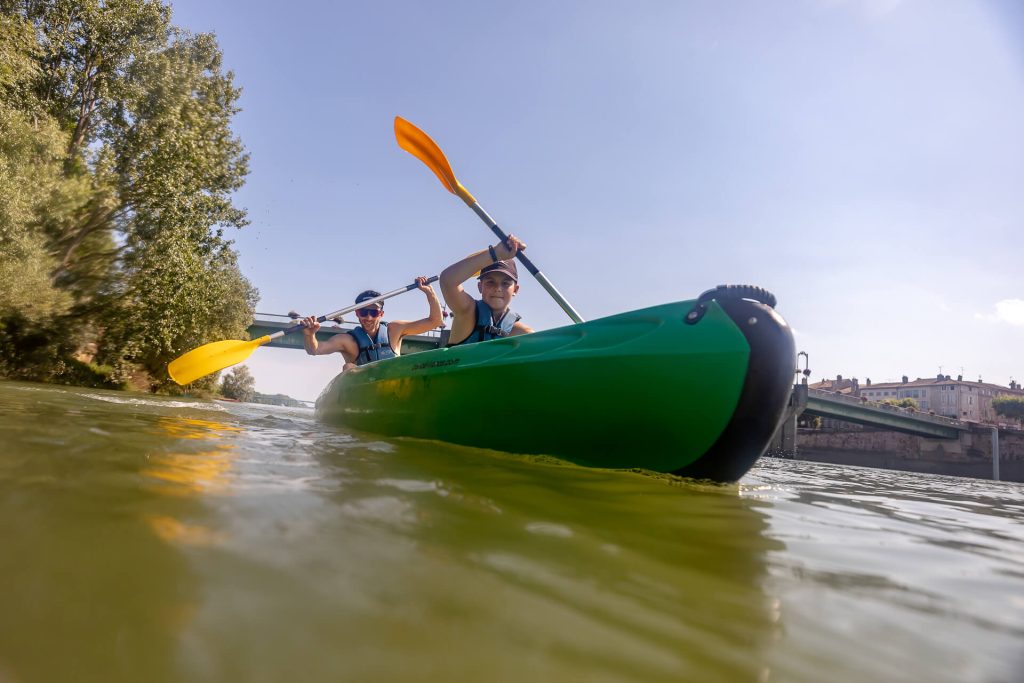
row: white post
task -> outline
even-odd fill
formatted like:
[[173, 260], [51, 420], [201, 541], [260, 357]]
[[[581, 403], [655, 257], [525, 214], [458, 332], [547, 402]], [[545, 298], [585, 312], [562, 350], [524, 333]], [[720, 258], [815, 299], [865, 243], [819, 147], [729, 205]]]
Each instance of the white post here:
[[999, 462], [1000, 457], [999, 452], [999, 438], [998, 427], [993, 427], [991, 431], [992, 435], [992, 450], [993, 480], [998, 481], [1000, 480]]

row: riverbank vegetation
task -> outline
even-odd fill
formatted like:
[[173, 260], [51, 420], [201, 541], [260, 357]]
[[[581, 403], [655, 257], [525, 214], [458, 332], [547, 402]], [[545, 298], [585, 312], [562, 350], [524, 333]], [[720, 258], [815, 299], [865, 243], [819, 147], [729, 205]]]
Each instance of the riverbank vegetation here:
[[1024, 398], [1018, 396], [1002, 395], [992, 399], [992, 407], [998, 415], [1012, 419], [1017, 421], [1018, 425], [1024, 425]]
[[[231, 201], [248, 172], [248, 154], [230, 126], [240, 93], [212, 34], [191, 34], [171, 23], [171, 7], [155, 0], [48, 0], [0, 0], [0, 239], [0, 373], [1, 377], [162, 391], [173, 389], [165, 365], [183, 351], [217, 339], [244, 337], [258, 293], [239, 271], [236, 252], [223, 231], [247, 225], [246, 212]], [[218, 381], [214, 375], [194, 389], [212, 390]]]
[[255, 380], [246, 365], [236, 365], [225, 376], [219, 388], [220, 393], [224, 398], [241, 402], [265, 404], [293, 407], [300, 407], [305, 406], [302, 402], [284, 394], [264, 394], [255, 390]]
[[895, 407], [907, 409], [913, 411], [919, 410], [919, 405], [916, 399], [908, 397], [898, 399], [894, 398], [884, 399], [878, 402], [884, 405], [890, 405]]
[[220, 394], [226, 398], [243, 402], [251, 402], [257, 393], [255, 390], [255, 380], [245, 364], [234, 367], [225, 375], [220, 387]]

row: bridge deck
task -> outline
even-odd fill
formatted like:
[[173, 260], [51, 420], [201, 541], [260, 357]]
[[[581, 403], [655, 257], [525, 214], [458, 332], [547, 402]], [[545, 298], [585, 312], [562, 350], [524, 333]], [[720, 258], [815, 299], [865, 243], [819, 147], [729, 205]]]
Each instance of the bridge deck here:
[[953, 418], [911, 411], [893, 406], [862, 400], [864, 399], [808, 388], [806, 404], [803, 411], [808, 414], [927, 437], [953, 439], [958, 438], [961, 433], [970, 430], [970, 424]]

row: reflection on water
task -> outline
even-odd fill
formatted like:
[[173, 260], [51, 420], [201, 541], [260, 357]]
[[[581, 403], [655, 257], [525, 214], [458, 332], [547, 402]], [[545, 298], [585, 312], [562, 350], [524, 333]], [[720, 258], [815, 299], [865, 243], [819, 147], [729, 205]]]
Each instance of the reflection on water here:
[[[213, 420], [172, 416], [157, 418], [153, 433], [160, 437], [159, 442], [172, 445], [171, 451], [151, 453], [147, 458], [147, 465], [139, 472], [144, 476], [157, 480], [161, 485], [146, 487], [158, 494], [183, 497], [217, 493], [222, 494], [229, 488], [228, 474], [236, 457], [234, 444], [224, 440], [243, 431], [240, 427]], [[188, 524], [168, 514], [145, 514], [144, 518], [157, 536], [166, 542], [197, 546], [210, 546], [222, 543], [226, 535], [199, 524]], [[184, 445], [193, 446], [190, 450], [173, 450], [180, 445], [184, 439]]]
[[0, 681], [274, 681], [299, 676], [305, 680], [523, 681], [1018, 680], [1024, 649], [1024, 497], [1019, 486], [780, 461], [765, 462], [738, 486], [709, 486], [665, 476], [585, 469], [538, 457], [520, 457], [434, 443], [339, 432], [315, 423], [311, 411], [0, 383]]
[[205, 527], [197, 525], [187, 525], [172, 517], [152, 515], [146, 518], [153, 530], [159, 538], [168, 542], [175, 542], [198, 546], [209, 546], [224, 541], [224, 535], [216, 533]]
[[201, 442], [201, 448], [152, 454], [147, 458], [148, 466], [142, 470], [142, 474], [158, 480], [167, 486], [158, 487], [156, 491], [169, 495], [197, 495], [203, 492], [222, 492], [228, 485], [228, 473], [236, 456], [234, 444], [225, 440], [230, 436], [236, 436], [242, 431], [240, 427], [213, 420], [182, 417], [158, 417], [153, 432], [159, 436], [161, 443], [177, 444], [179, 440], [184, 440], [186, 445], [193, 446], [193, 442]]

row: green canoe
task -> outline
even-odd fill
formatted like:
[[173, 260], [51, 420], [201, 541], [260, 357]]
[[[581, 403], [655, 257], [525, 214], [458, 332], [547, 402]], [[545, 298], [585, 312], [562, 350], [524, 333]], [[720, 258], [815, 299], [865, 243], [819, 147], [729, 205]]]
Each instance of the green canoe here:
[[316, 401], [317, 418], [332, 424], [384, 435], [417, 437], [524, 454], [545, 454], [583, 465], [612, 468], [638, 468], [720, 481], [736, 481], [765, 451], [781, 419], [792, 388], [796, 353], [790, 328], [774, 309], [775, 297], [759, 287], [721, 286], [695, 300], [671, 303], [550, 330], [450, 348], [442, 348], [371, 363], [338, 375]]

